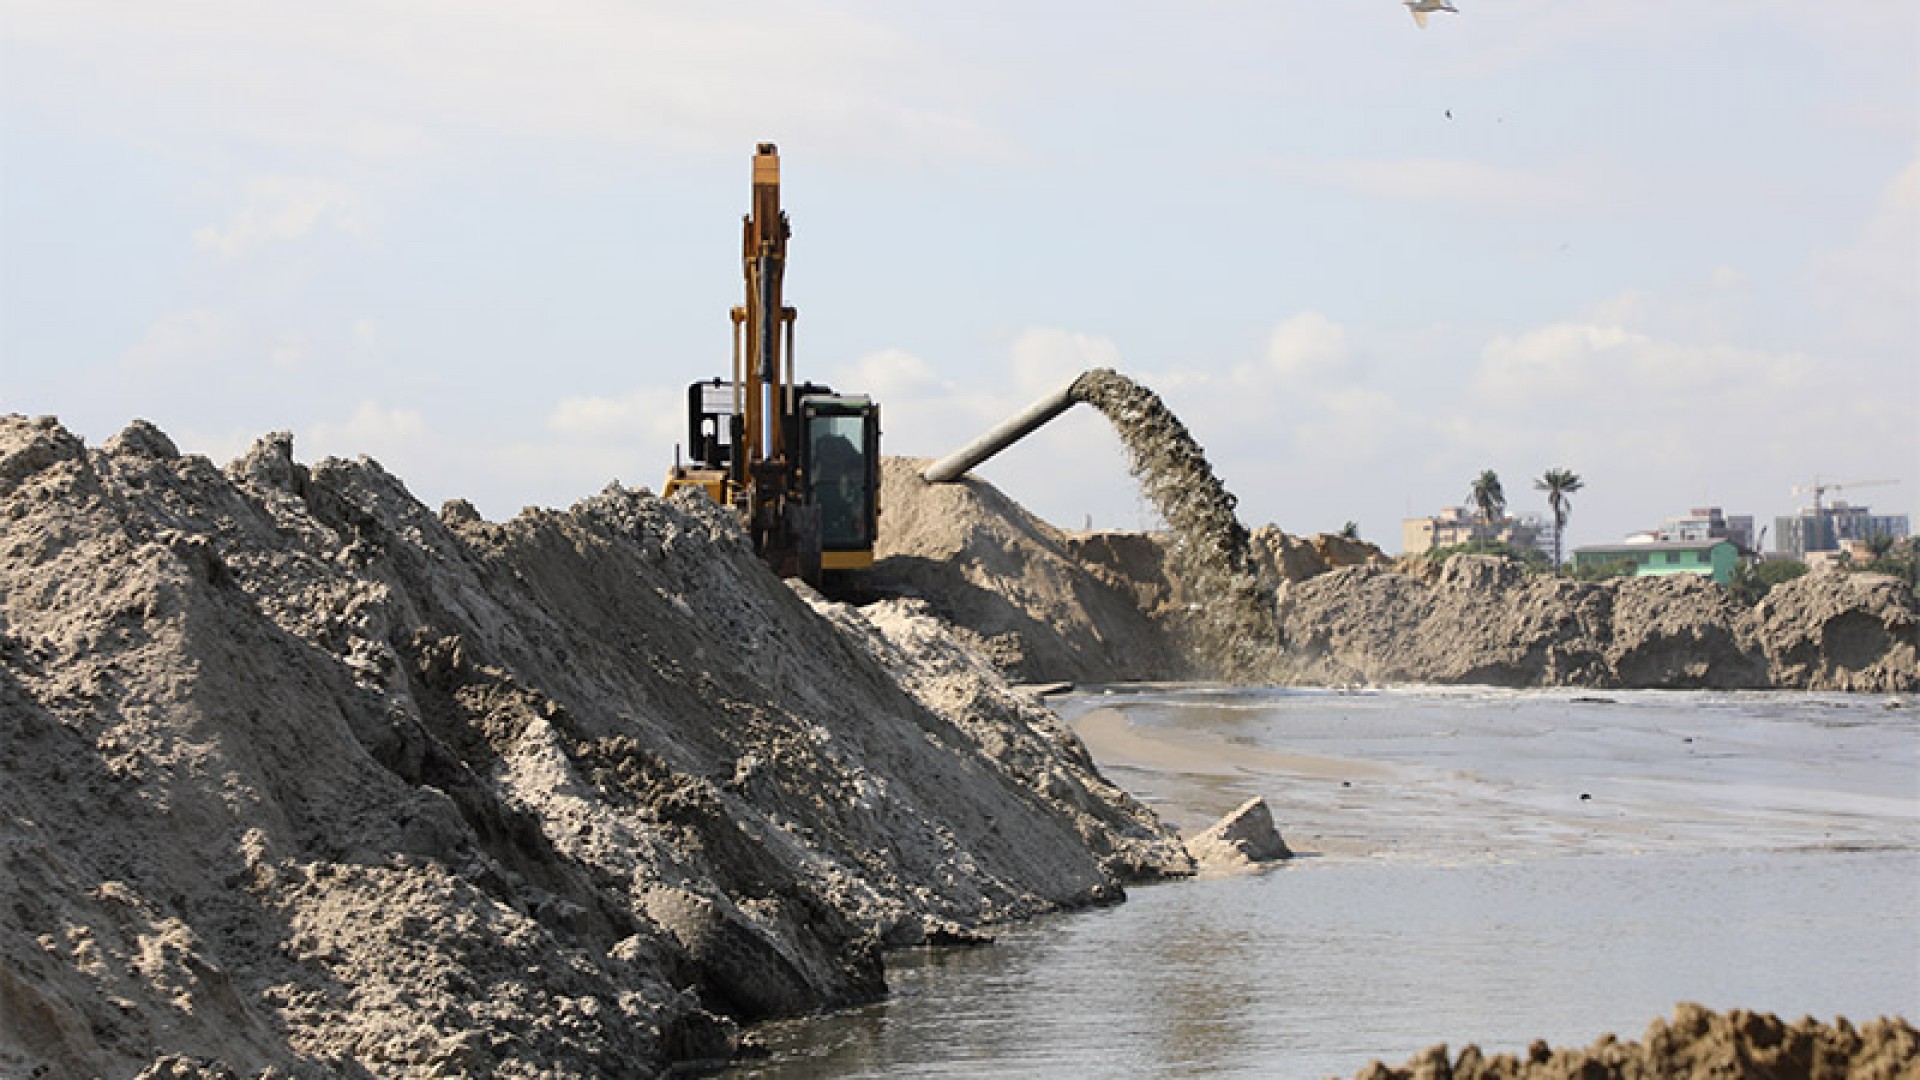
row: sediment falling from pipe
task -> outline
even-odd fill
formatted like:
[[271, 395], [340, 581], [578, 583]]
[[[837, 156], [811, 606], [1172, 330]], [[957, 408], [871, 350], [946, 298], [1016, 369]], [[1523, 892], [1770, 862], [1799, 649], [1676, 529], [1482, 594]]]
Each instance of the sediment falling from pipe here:
[[1155, 392], [1110, 369], [1091, 369], [1073, 383], [1072, 396], [1106, 414], [1128, 452], [1130, 473], [1171, 530], [1170, 576], [1189, 600], [1190, 629], [1199, 667], [1232, 679], [1256, 679], [1272, 670], [1279, 643], [1271, 592], [1261, 586], [1249, 555], [1248, 533], [1235, 514], [1236, 498], [1219, 482], [1201, 448]]

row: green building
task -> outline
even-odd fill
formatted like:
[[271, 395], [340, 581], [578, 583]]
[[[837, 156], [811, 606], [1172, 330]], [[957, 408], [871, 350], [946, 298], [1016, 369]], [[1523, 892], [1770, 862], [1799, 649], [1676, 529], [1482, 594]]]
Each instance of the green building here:
[[1717, 583], [1729, 584], [1739, 555], [1735, 545], [1724, 538], [1692, 541], [1666, 541], [1587, 546], [1573, 550], [1573, 565], [1578, 570], [1632, 562], [1634, 576], [1692, 573], [1708, 576]]

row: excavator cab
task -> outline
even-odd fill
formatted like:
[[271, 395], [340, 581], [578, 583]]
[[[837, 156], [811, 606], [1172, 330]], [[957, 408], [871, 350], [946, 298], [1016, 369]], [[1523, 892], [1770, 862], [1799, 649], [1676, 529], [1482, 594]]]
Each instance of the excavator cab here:
[[[880, 407], [865, 395], [838, 395], [828, 387], [807, 383], [798, 388], [798, 403], [782, 425], [789, 444], [781, 460], [798, 465], [789, 472], [794, 484], [783, 502], [793, 507], [811, 508], [780, 529], [787, 535], [757, 534], [756, 540], [779, 571], [794, 573], [816, 583], [820, 572], [870, 569], [879, 519]], [[737, 448], [743, 444], [738, 390], [732, 382], [715, 378], [690, 384], [687, 397], [687, 446], [692, 461], [676, 465], [667, 480], [665, 495], [690, 486], [702, 486], [714, 501], [750, 513], [744, 495], [752, 478]]]
[[805, 395], [799, 403], [801, 448], [801, 473], [807, 501], [819, 509], [822, 570], [864, 569], [871, 566], [877, 525], [879, 477], [879, 408], [866, 397], [822, 393]]

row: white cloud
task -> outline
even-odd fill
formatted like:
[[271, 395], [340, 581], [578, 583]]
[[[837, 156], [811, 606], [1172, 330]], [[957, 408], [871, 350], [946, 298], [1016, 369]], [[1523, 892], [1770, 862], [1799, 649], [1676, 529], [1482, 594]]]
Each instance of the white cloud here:
[[1872, 213], [1856, 239], [1817, 254], [1812, 267], [1813, 290], [1820, 307], [1838, 317], [1849, 341], [1876, 348], [1887, 348], [1910, 359], [1920, 347], [1920, 160], [1910, 162], [1880, 193]]
[[1055, 328], [1029, 328], [1016, 337], [1011, 349], [1015, 384], [1030, 397], [1037, 398], [1069, 384], [1083, 372], [1092, 368], [1116, 368], [1120, 362], [1120, 349], [1114, 341], [1103, 337]]
[[364, 453], [374, 454], [415, 443], [428, 433], [428, 426], [423, 414], [417, 410], [384, 406], [374, 400], [362, 400], [347, 419], [335, 422], [318, 422], [308, 426], [307, 435], [317, 447], [324, 447], [323, 453], [341, 456], [352, 456]]
[[1317, 400], [1310, 416], [1291, 436], [1303, 460], [1311, 460], [1315, 451], [1336, 453], [1345, 461], [1374, 461], [1393, 451], [1405, 437], [1414, 433], [1414, 414], [1388, 393], [1371, 387], [1348, 385], [1329, 391]]
[[216, 464], [224, 465], [240, 458], [265, 432], [237, 426], [200, 426], [189, 422], [178, 426], [165, 429], [182, 453], [203, 455]]
[[15, 0], [3, 28], [46, 92], [43, 104], [119, 132], [157, 134], [215, 148], [234, 141], [311, 156], [377, 163], [473, 150], [499, 138], [582, 138], [614, 145], [648, 144], [674, 148], [731, 146], [765, 131], [874, 160], [913, 161], [934, 157], [1005, 157], [1006, 142], [977, 118], [967, 97], [998, 82], [990, 72], [967, 69], [881, 20], [853, 11], [773, 0], [721, 6], [588, 0], [536, 5], [519, 0], [344, 0], [326, 5], [220, 0], [154, 5], [98, 5], [69, 0]]
[[1487, 399], [1522, 405], [1555, 405], [1590, 408], [1597, 402], [1634, 405], [1637, 412], [1699, 410], [1752, 396], [1756, 392], [1801, 392], [1817, 389], [1813, 379], [1820, 366], [1813, 358], [1795, 353], [1774, 353], [1721, 343], [1688, 343], [1660, 339], [1616, 325], [1564, 322], [1534, 328], [1518, 335], [1497, 337], [1486, 345], [1475, 379], [1476, 392]]
[[886, 453], [913, 456], [940, 456], [963, 444], [1020, 405], [1019, 391], [1007, 392], [1004, 379], [985, 389], [963, 384], [939, 374], [924, 357], [899, 347], [890, 347], [866, 354], [828, 372], [828, 380], [839, 392], [866, 394], [880, 404]]
[[142, 338], [124, 353], [122, 359], [129, 372], [144, 375], [168, 375], [204, 367], [210, 358], [231, 347], [235, 337], [235, 329], [230, 319], [222, 314], [206, 308], [195, 308], [165, 313], [148, 327]]
[[562, 399], [549, 413], [546, 420], [546, 429], [563, 440], [579, 443], [616, 442], [625, 445], [638, 444], [656, 446], [664, 453], [675, 443], [685, 440], [686, 401], [684, 389], [647, 385], [620, 396], [581, 396]]
[[309, 355], [309, 348], [304, 338], [296, 335], [283, 338], [270, 346], [268, 356], [269, 362], [275, 370], [283, 372], [293, 372], [305, 366]]
[[301, 426], [296, 450], [303, 461], [327, 456], [375, 458], [428, 506], [455, 497], [473, 502], [489, 519], [504, 519], [528, 506], [563, 507], [599, 491], [613, 481], [657, 491], [673, 460], [673, 441], [683, 438], [684, 399], [673, 391], [644, 389], [619, 398], [572, 398], [556, 404], [543, 427], [491, 429], [433, 421], [419, 410], [364, 399], [346, 418]]
[[1678, 340], [1623, 326], [1567, 321], [1489, 340], [1468, 394], [1446, 403], [1441, 445], [1459, 469], [1473, 453], [1501, 469], [1567, 466], [1590, 480], [1587, 504], [1615, 522], [1602, 538], [1647, 525], [1689, 506], [1725, 502], [1730, 512], [1784, 511], [1788, 485], [1810, 474], [1899, 473], [1901, 459], [1915, 460], [1915, 401], [1891, 387], [1870, 363], [1849, 355], [1761, 349], [1722, 341]]
[[354, 236], [363, 236], [365, 230], [350, 193], [340, 184], [312, 178], [269, 177], [256, 179], [248, 184], [244, 204], [223, 227], [208, 226], [195, 230], [193, 237], [196, 247], [229, 258], [243, 257], [271, 245], [302, 240], [323, 228]]
[[852, 363], [835, 369], [830, 383], [842, 392], [866, 394], [880, 401], [908, 400], [918, 397], [950, 397], [957, 391], [953, 383], [937, 376], [925, 359], [906, 350], [895, 347], [866, 354]]
[[1703, 278], [1657, 290], [1631, 289], [1589, 306], [1580, 321], [1600, 325], [1634, 326], [1646, 334], [1683, 340], [1707, 340], [1735, 338], [1750, 329], [1755, 319], [1757, 296], [1755, 283], [1739, 269], [1720, 264], [1710, 269]]
[[548, 439], [516, 439], [469, 447], [466, 459], [450, 474], [469, 485], [477, 464], [491, 477], [485, 491], [476, 495], [463, 491], [490, 519], [510, 516], [527, 506], [563, 507], [600, 491], [612, 481], [657, 492], [672, 463], [670, 447], [649, 445], [636, 438], [623, 441], [580, 442]]
[[1345, 369], [1351, 358], [1351, 349], [1345, 328], [1316, 311], [1304, 311], [1282, 320], [1269, 335], [1266, 354], [1266, 368], [1288, 380], [1331, 375]]
[[122, 353], [116, 378], [139, 383], [146, 392], [177, 386], [203, 393], [205, 386], [193, 387], [184, 381], [189, 377], [219, 379], [219, 389], [231, 395], [243, 386], [264, 391], [297, 384], [300, 374], [317, 369], [316, 359], [331, 360], [338, 350], [338, 335], [322, 335], [318, 340], [304, 331], [274, 326], [249, 310], [226, 311], [207, 308], [190, 308], [165, 313], [150, 324], [140, 339]]

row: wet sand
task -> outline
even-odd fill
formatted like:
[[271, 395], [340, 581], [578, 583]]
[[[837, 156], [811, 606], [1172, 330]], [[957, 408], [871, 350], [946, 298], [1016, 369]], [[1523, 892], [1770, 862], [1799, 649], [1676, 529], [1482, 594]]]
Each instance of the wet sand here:
[[[1354, 759], [1266, 750], [1206, 729], [1182, 730], [1136, 723], [1127, 709], [1096, 708], [1074, 719], [1071, 725], [1104, 771], [1188, 837], [1200, 832], [1245, 801], [1248, 792], [1263, 794], [1301, 783], [1316, 788], [1390, 777], [1392, 770], [1386, 766]], [[1335, 842], [1344, 850], [1359, 850], [1353, 845]]]
[[1053, 702], [1111, 777], [1190, 836], [1254, 795], [1265, 797], [1286, 840], [1296, 851], [1333, 856], [1451, 861], [1593, 854], [1681, 853], [1738, 850], [1865, 850], [1920, 847], [1920, 804], [1914, 784], [1920, 763], [1889, 702], [1873, 695], [1804, 696], [1785, 714], [1774, 695], [1700, 692], [1626, 692], [1607, 698], [1455, 688], [1450, 690], [1237, 692], [1158, 690], [1080, 695]]

